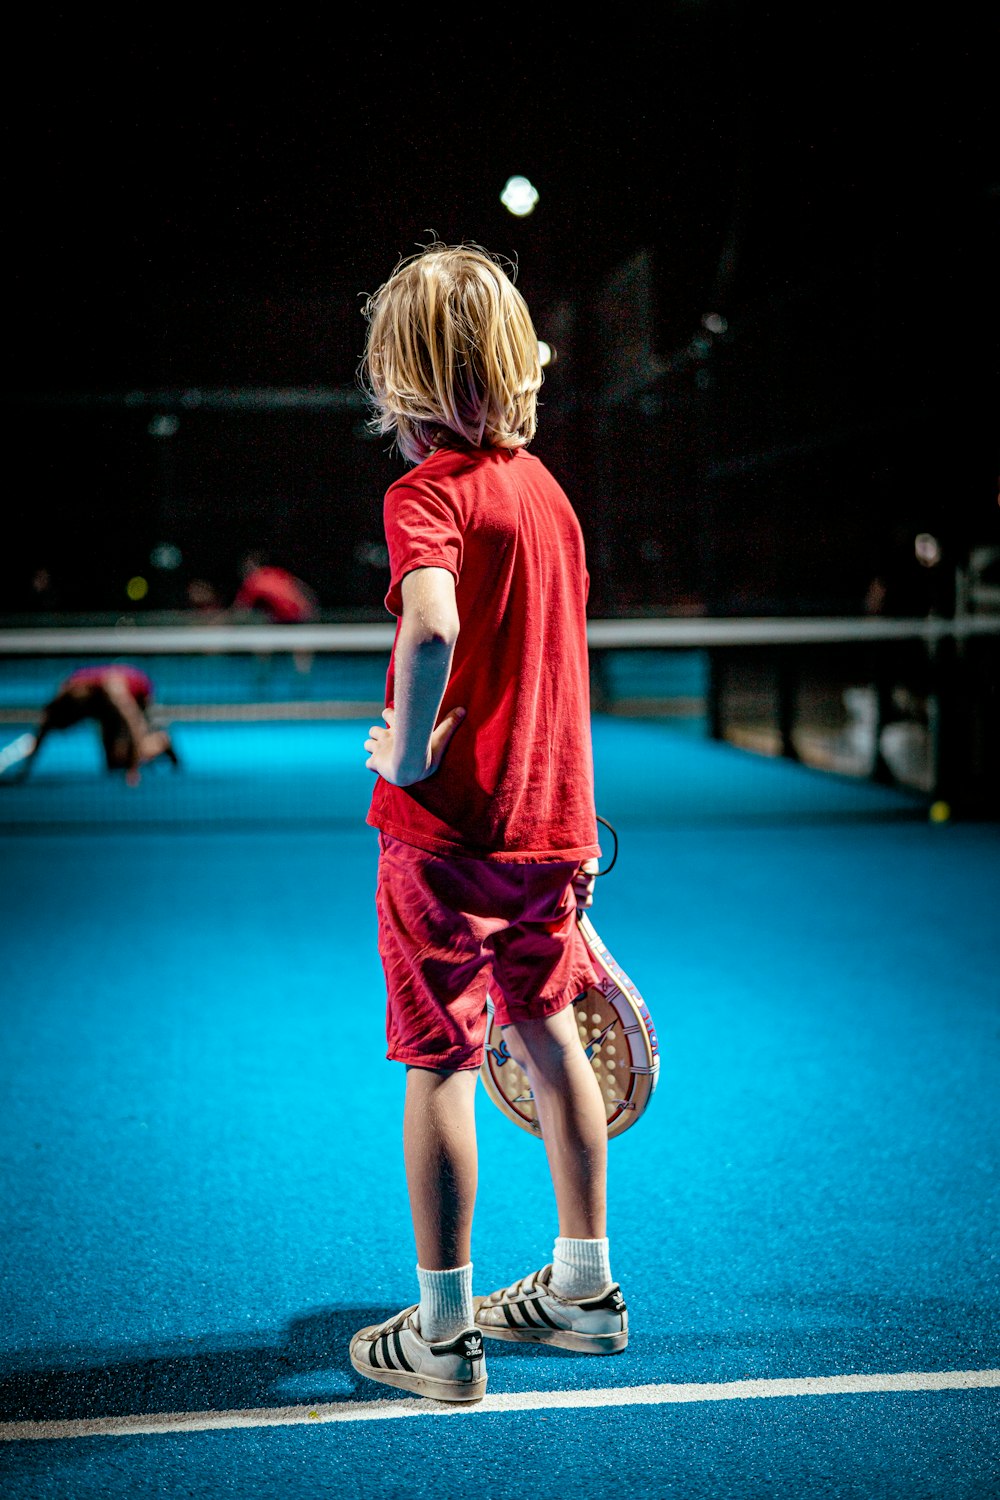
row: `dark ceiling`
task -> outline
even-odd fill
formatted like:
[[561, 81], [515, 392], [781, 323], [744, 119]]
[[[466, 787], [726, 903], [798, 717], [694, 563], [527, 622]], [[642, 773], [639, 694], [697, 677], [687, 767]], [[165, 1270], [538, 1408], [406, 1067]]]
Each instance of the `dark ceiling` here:
[[[44, 15], [27, 27], [22, 103], [13, 123], [16, 194], [14, 294], [24, 328], [21, 379], [33, 389], [114, 387], [153, 382], [351, 380], [360, 347], [360, 302], [404, 255], [429, 238], [471, 239], [518, 260], [522, 286], [538, 315], [644, 246], [658, 255], [665, 340], [684, 336], [716, 290], [747, 299], [824, 274], [871, 248], [899, 260], [901, 295], [919, 294], [934, 311], [956, 295], [964, 264], [975, 295], [997, 178], [989, 86], [989, 27], [982, 22], [847, 25], [844, 10], [810, 7], [808, 21], [741, 4], [686, 1], [650, 9], [538, 18], [502, 13], [426, 18], [414, 10], [313, 21], [271, 15], [212, 21], [194, 10], [129, 11], [116, 20]], [[535, 215], [516, 221], [498, 201], [510, 173], [526, 173], [542, 193]], [[730, 254], [725, 288], [718, 285], [722, 253]]]

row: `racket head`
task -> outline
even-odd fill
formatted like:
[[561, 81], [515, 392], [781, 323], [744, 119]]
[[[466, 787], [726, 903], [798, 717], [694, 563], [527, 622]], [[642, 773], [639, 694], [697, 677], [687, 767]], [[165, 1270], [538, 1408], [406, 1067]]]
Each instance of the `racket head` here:
[[[647, 1007], [636, 987], [614, 959], [584, 912], [578, 912], [579, 927], [598, 979], [572, 1002], [579, 1034], [601, 1088], [606, 1113], [609, 1139], [625, 1132], [641, 1117], [654, 1094], [659, 1076], [659, 1048], [655, 1029]], [[509, 1053], [501, 1027], [497, 1023], [492, 1001], [487, 997], [487, 1033], [481, 1076], [486, 1092], [503, 1114], [521, 1129], [540, 1138], [541, 1134], [529, 1079]]]
[[480, 1076], [488, 1096], [506, 1117], [523, 1130], [540, 1138], [541, 1134], [529, 1081], [517, 1062], [510, 1056], [502, 1029], [496, 1020], [494, 1005], [491, 997], [487, 994], [487, 1031], [483, 1061], [481, 1065]]

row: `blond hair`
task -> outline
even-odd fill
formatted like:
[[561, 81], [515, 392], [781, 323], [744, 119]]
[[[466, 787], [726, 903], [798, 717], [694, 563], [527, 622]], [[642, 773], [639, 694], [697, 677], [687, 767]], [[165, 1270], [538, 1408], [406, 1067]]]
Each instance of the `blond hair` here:
[[463, 442], [475, 447], [518, 448], [530, 442], [535, 433], [537, 393], [542, 383], [537, 337], [527, 306], [498, 258], [474, 244], [434, 244], [401, 262], [363, 308], [369, 327], [359, 378], [376, 410], [370, 424], [375, 432], [395, 434], [395, 445], [408, 460], [419, 464], [436, 446]]

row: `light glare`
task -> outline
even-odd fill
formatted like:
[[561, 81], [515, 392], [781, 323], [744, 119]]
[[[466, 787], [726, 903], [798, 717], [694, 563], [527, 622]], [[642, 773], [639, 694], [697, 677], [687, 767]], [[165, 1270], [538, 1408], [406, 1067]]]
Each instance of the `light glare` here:
[[532, 213], [539, 199], [539, 194], [529, 179], [523, 176], [513, 176], [508, 179], [500, 196], [500, 200], [511, 213], [518, 217], [523, 217]]
[[151, 419], [147, 429], [150, 436], [157, 438], [168, 438], [174, 436], [179, 428], [179, 419], [173, 414], [157, 414]]
[[920, 533], [915, 537], [914, 544], [915, 555], [919, 563], [925, 567], [932, 567], [938, 564], [941, 558], [941, 551], [939, 541], [931, 533]]
[[150, 562], [156, 568], [167, 571], [175, 570], [180, 566], [183, 559], [181, 551], [175, 544], [167, 542], [160, 542], [152, 550], [150, 556]]

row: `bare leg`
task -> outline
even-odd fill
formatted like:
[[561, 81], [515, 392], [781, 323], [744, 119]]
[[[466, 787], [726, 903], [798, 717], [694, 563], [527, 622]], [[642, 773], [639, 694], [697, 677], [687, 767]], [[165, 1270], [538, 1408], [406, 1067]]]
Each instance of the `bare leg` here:
[[410, 1066], [407, 1075], [404, 1121], [404, 1156], [419, 1266], [427, 1270], [442, 1270], [467, 1265], [471, 1259], [471, 1231], [477, 1184], [477, 1149], [474, 1106], [478, 1069], [443, 1072]]
[[553, 1016], [504, 1028], [510, 1052], [525, 1069], [532, 1087], [556, 1197], [560, 1236], [592, 1240], [606, 1236], [607, 1116], [600, 1088], [579, 1039], [574, 1008], [571, 1004]]

